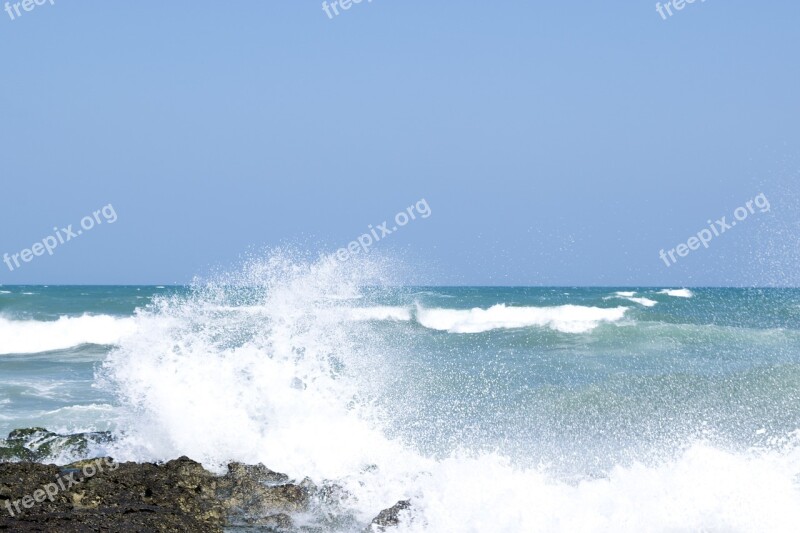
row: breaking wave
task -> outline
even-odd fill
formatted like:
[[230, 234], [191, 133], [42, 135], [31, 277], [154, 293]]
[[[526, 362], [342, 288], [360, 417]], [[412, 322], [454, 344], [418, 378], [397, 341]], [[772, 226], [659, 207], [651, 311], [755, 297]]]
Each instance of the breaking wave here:
[[85, 344], [111, 345], [116, 344], [123, 338], [136, 332], [136, 324], [133, 318], [121, 318], [105, 315], [84, 315], [77, 317], [63, 316], [54, 321], [12, 320], [0, 317], [0, 355], [15, 354], [27, 354], [66, 349]]
[[499, 304], [486, 309], [477, 308], [468, 310], [442, 309], [418, 309], [417, 316], [419, 323], [427, 328], [454, 333], [478, 333], [498, 329], [510, 329], [536, 326], [541, 327], [548, 327], [554, 330], [567, 333], [584, 333], [592, 330], [602, 323], [612, 323], [621, 320], [627, 311], [626, 307], [604, 308], [570, 305], [551, 307], [509, 307], [503, 304]]

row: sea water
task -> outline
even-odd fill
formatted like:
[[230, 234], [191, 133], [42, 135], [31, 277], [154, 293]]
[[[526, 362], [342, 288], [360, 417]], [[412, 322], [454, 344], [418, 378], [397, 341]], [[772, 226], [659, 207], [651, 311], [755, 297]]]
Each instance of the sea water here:
[[385, 261], [300, 261], [277, 252], [238, 271], [185, 287], [86, 287], [0, 286], [0, 433], [35, 425], [62, 433], [111, 430], [116, 438], [105, 452], [119, 460], [160, 461], [186, 455], [221, 473], [229, 461], [260, 463], [296, 478], [341, 485], [347, 495], [338, 505], [344, 530], [365, 526], [379, 511], [407, 498], [413, 505], [400, 531], [467, 532], [798, 531], [800, 511], [800, 291], [792, 289], [654, 288], [636, 287], [587, 288], [417, 287], [390, 283]]

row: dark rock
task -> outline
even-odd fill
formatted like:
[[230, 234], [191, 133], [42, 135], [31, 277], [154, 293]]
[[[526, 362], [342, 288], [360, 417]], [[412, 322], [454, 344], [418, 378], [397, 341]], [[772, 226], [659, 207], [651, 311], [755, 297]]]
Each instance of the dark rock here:
[[228, 464], [228, 473], [226, 477], [233, 480], [238, 479], [253, 479], [266, 484], [278, 485], [287, 483], [290, 479], [287, 475], [275, 472], [269, 469], [262, 464], [256, 465], [247, 465], [237, 462]]
[[307, 510], [310, 492], [308, 487], [289, 483], [288, 476], [271, 471], [263, 465], [250, 466], [239, 463], [230, 463], [227, 474], [218, 480], [217, 497], [222, 503], [228, 518], [228, 523], [232, 525], [265, 526], [291, 529], [291, 520], [288, 515]]
[[87, 455], [91, 445], [108, 444], [112, 439], [111, 434], [107, 432], [100, 432], [82, 433], [70, 435], [60, 435], [41, 428], [27, 428], [12, 431], [5, 440], [0, 439], [0, 461], [42, 461], [63, 453], [78, 457]]
[[381, 511], [378, 515], [372, 522], [370, 526], [366, 531], [374, 531], [383, 532], [389, 527], [399, 526], [402, 513], [411, 509], [411, 504], [409, 500], [404, 500], [399, 502], [392, 507]]
[[[275, 472], [262, 465], [230, 464], [226, 473], [220, 477], [204, 469], [200, 464], [184, 457], [163, 464], [141, 463], [117, 463], [111, 458], [86, 459], [63, 466], [47, 465], [31, 462], [70, 449], [86, 447], [112, 437], [106, 434], [59, 435], [40, 428], [13, 431], [5, 441], [0, 441], [0, 532], [62, 531], [66, 533], [81, 532], [222, 532], [225, 526], [233, 530], [281, 533], [340, 530], [357, 531], [365, 526], [353, 510], [354, 498], [342, 486], [326, 481], [319, 486], [307, 478], [297, 484], [284, 474]], [[368, 531], [381, 531], [399, 523], [401, 513], [410, 507], [410, 502], [404, 501], [384, 511], [373, 522]], [[295, 515], [301, 515], [303, 526], [297, 526], [294, 521]], [[26, 462], [2, 463], [9, 458]]]
[[221, 531], [225, 518], [223, 506], [215, 497], [216, 477], [206, 471], [198, 464], [185, 457], [162, 465], [126, 463], [116, 464], [107, 459], [81, 462], [65, 467], [27, 463], [0, 464], [0, 531], [59, 531], [70, 532], [103, 531], [196, 531], [200, 533]]

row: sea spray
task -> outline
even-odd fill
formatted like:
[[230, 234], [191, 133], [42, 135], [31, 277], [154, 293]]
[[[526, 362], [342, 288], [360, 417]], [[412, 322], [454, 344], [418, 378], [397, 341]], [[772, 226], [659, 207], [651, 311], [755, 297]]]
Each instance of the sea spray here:
[[[124, 408], [119, 421], [122, 437], [114, 453], [123, 459], [150, 460], [187, 455], [219, 471], [228, 461], [263, 463], [297, 478], [353, 480], [352, 490], [358, 490], [357, 474], [380, 465], [410, 465], [423, 460], [385, 437], [381, 429], [383, 415], [370, 400], [371, 392], [381, 387], [381, 377], [391, 375], [385, 368], [385, 346], [373, 336], [368, 324], [361, 320], [343, 321], [338, 318], [342, 303], [358, 295], [361, 287], [381, 280], [380, 262], [341, 263], [328, 258], [315, 263], [297, 263], [277, 252], [261, 263], [248, 263], [240, 273], [194, 287], [189, 295], [160, 299], [150, 308], [137, 314], [137, 333], [123, 340], [107, 359], [100, 374], [102, 384], [114, 390]], [[366, 508], [382, 505], [387, 494], [403, 488], [373, 485], [357, 495]], [[369, 497], [376, 489], [387, 493]]]

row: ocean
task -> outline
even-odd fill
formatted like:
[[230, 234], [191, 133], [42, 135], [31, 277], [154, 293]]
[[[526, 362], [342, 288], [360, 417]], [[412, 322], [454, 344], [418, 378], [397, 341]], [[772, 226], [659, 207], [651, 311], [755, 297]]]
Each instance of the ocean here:
[[[111, 430], [115, 439], [90, 452], [124, 461], [163, 461], [186, 455], [219, 472], [230, 461], [260, 463], [298, 479], [338, 483], [346, 495], [334, 507], [346, 520], [308, 515], [304, 523], [348, 530], [363, 528], [378, 511], [410, 498], [413, 508], [399, 531], [466, 532], [794, 532], [800, 521], [800, 290], [663, 287], [418, 287], [383, 283], [382, 264], [355, 261], [345, 264], [330, 258], [304, 262], [276, 256], [189, 286], [0, 286], [0, 437], [17, 428], [43, 427], [62, 434]], [[73, 451], [63, 449], [52, 461], [65, 463], [76, 458]]]

